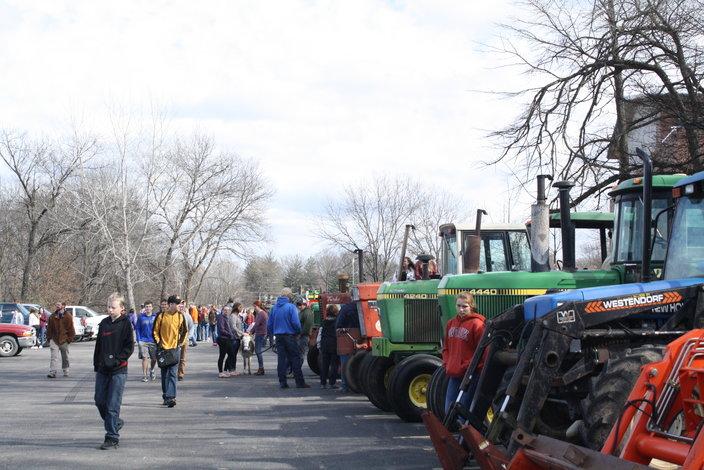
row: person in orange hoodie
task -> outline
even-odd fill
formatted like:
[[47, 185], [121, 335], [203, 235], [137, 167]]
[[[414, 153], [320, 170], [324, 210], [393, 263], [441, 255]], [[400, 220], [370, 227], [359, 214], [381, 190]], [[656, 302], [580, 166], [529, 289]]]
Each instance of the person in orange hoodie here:
[[[449, 379], [444, 407], [448, 411], [457, 398], [462, 380], [471, 362], [484, 331], [485, 325], [485, 317], [478, 313], [476, 307], [473, 296], [467, 292], [462, 292], [457, 295], [456, 301], [457, 315], [447, 323], [444, 339], [442, 352], [443, 366]], [[460, 402], [464, 407], [469, 408], [473, 392], [469, 390], [463, 396]]]

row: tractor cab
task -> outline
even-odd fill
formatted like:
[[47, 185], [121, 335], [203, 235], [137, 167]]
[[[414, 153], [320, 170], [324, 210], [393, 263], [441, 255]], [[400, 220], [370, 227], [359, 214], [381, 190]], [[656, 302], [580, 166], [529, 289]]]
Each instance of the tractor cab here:
[[[527, 232], [523, 226], [503, 224], [482, 224], [481, 231], [481, 241], [479, 253], [479, 271], [483, 272], [502, 271], [522, 271], [530, 269], [530, 246]], [[467, 225], [448, 223], [440, 226], [439, 233], [441, 240], [441, 274], [460, 274], [473, 272], [470, 261], [470, 240], [476, 233], [476, 227]]]
[[[639, 177], [623, 181], [609, 194], [613, 197], [615, 225], [612, 254], [610, 262], [611, 267], [622, 272], [627, 282], [635, 282], [640, 276], [640, 270], [642, 265], [643, 241], [643, 199], [642, 182], [643, 178]], [[682, 174], [675, 175], [654, 175], [652, 179], [651, 218], [654, 222], [650, 239], [654, 241], [650, 256], [650, 265], [656, 278], [661, 278], [667, 248], [668, 230], [672, 221], [672, 210], [667, 209], [673, 207], [673, 187], [686, 176]]]
[[[704, 173], [699, 173], [681, 180], [671, 193], [676, 201], [670, 237], [667, 246], [664, 277], [668, 280], [698, 277], [704, 277]], [[658, 230], [654, 233], [653, 242], [654, 247], [665, 245]]]

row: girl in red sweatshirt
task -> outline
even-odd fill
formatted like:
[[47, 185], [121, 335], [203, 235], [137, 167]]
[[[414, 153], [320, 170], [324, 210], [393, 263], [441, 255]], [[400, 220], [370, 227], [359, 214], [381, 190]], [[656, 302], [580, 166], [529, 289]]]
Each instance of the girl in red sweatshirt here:
[[[473, 296], [467, 292], [462, 292], [457, 295], [456, 303], [457, 315], [447, 323], [444, 339], [442, 354], [444, 368], [449, 379], [446, 395], [445, 408], [447, 412], [452, 404], [456, 400], [461, 382], [472, 360], [475, 351], [483, 334], [485, 325], [485, 317], [477, 312]], [[468, 408], [471, 402], [472, 393], [465, 393], [460, 401], [462, 405]]]

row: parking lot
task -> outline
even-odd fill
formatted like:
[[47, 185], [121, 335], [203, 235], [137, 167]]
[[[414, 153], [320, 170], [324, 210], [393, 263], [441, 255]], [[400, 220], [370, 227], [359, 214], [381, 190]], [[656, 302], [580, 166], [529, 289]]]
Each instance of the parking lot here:
[[392, 413], [380, 412], [362, 396], [320, 389], [314, 375], [304, 366], [305, 377], [314, 388], [279, 390], [275, 372], [276, 358], [272, 352], [266, 352], [266, 376], [242, 376], [226, 379], [217, 379], [217, 349], [205, 342], [189, 350], [186, 380], [179, 382], [177, 406], [171, 410], [161, 406], [160, 382], [141, 383], [141, 367], [135, 353], [130, 360], [130, 373], [125, 391], [121, 415], [125, 422], [118, 450], [102, 451], [98, 449], [105, 433], [93, 401], [92, 342], [71, 345], [71, 377], [46, 379], [50, 350], [23, 350], [19, 356], [0, 359], [0, 468], [343, 468], [433, 468], [439, 465], [422, 424], [403, 423]]

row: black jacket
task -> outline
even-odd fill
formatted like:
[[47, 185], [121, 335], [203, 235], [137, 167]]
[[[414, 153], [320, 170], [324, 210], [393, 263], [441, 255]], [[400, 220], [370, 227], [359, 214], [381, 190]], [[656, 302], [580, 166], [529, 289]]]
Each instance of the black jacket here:
[[321, 331], [320, 352], [328, 354], [337, 354], [337, 338], [335, 325], [336, 321], [336, 317], [326, 319], [322, 323]]
[[128, 358], [131, 356], [134, 348], [134, 332], [130, 321], [125, 315], [121, 315], [117, 320], [113, 321], [109, 315], [99, 323], [99, 329], [94, 352], [93, 362], [95, 371], [110, 375], [121, 373], [127, 373]]

